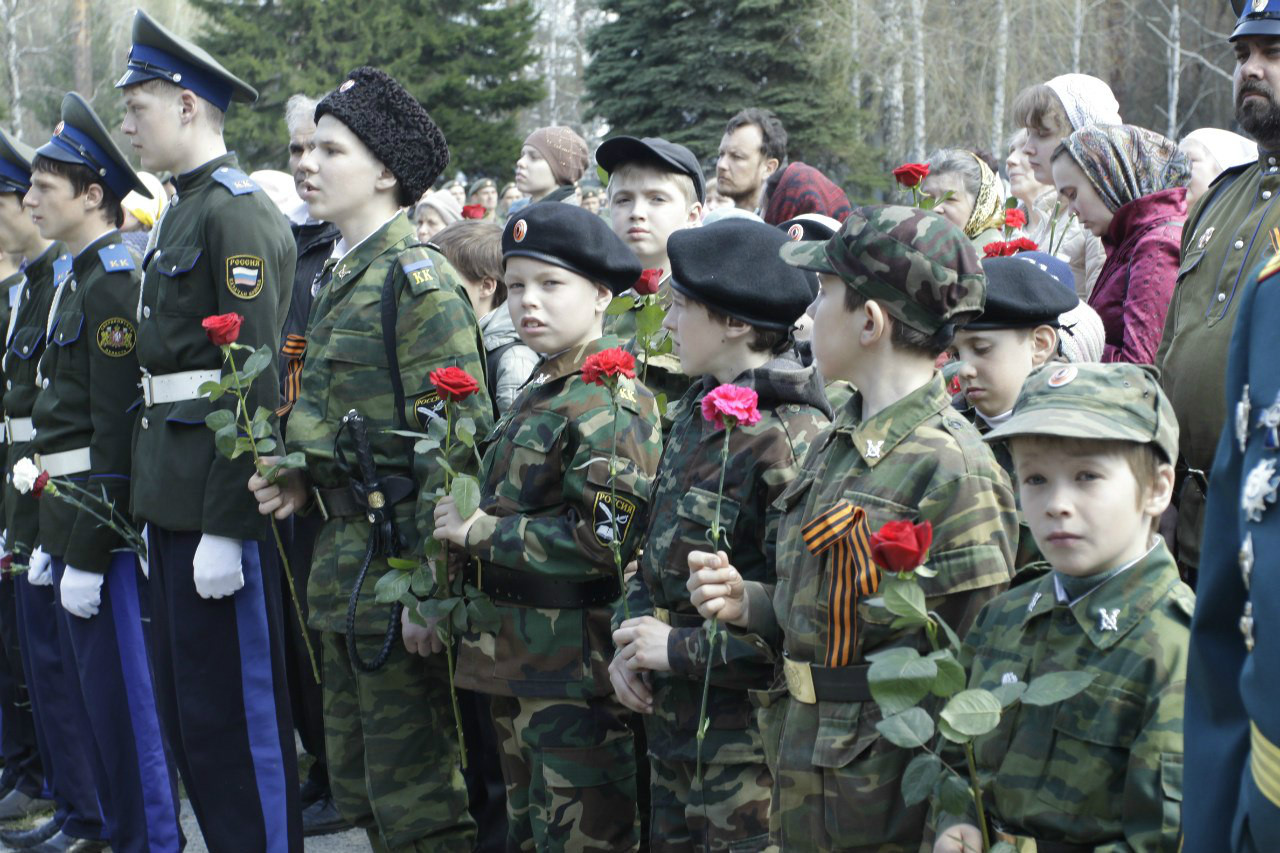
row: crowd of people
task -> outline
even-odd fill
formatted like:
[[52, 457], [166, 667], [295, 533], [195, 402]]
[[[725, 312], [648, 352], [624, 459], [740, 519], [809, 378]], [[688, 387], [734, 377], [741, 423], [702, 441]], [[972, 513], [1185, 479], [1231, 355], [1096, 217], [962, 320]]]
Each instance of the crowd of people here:
[[358, 67], [317, 100], [300, 93], [287, 102], [289, 170], [245, 173], [222, 139], [225, 110], [258, 92], [206, 53], [139, 11], [120, 91], [133, 162], [83, 97], [69, 92], [48, 140], [35, 149], [0, 131], [0, 287], [8, 294], [3, 362], [6, 463], [0, 605], [0, 845], [36, 851], [181, 851], [181, 789], [212, 852], [302, 851], [304, 837], [358, 826], [375, 851], [568, 850], [1166, 851], [1262, 853], [1280, 838], [1280, 717], [1272, 697], [1277, 581], [1269, 575], [1280, 474], [1280, 400], [1272, 277], [1280, 270], [1280, 0], [1245, 5], [1232, 35], [1237, 133], [1206, 127], [1178, 141], [1127, 123], [1105, 81], [1068, 73], [1017, 93], [1006, 158], [959, 142], [895, 170], [897, 203], [857, 205], [818, 168], [788, 158], [787, 130], [771, 110], [747, 106], [728, 120], [715, 158], [660, 137], [610, 136], [593, 150], [571, 127], [539, 127], [524, 140], [511, 184], [493, 177], [447, 180], [447, 135], [402, 84], [374, 67]]

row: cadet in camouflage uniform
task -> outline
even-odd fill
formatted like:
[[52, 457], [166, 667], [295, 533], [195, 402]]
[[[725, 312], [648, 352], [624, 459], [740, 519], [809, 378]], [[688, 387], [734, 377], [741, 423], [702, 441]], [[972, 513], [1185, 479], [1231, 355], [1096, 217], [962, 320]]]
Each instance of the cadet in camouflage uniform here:
[[[956, 408], [984, 435], [1008, 418], [1026, 377], [1050, 361], [1058, 354], [1059, 317], [1079, 304], [1070, 267], [1065, 261], [1041, 252], [1021, 252], [1014, 256], [986, 258], [982, 263], [987, 285], [984, 313], [958, 332], [952, 348], [959, 362], [957, 373], [962, 391], [952, 400]], [[1021, 521], [1015, 569], [1019, 570], [1042, 559], [1025, 521]], [[1012, 458], [1005, 442], [994, 442], [990, 445], [999, 464], [1013, 478]]]
[[765, 700], [760, 719], [775, 778], [771, 841], [785, 850], [915, 851], [923, 839], [925, 807], [904, 807], [898, 786], [912, 752], [894, 746], [875, 729], [882, 716], [867, 687], [867, 654], [903, 644], [928, 649], [923, 632], [892, 627], [893, 615], [865, 603], [878, 586], [878, 570], [869, 560], [865, 537], [891, 520], [931, 521], [934, 533], [928, 563], [938, 576], [922, 580], [929, 607], [963, 632], [981, 607], [1009, 582], [1018, 527], [1009, 480], [975, 430], [953, 408], [934, 360], [951, 343], [954, 327], [982, 311], [985, 288], [978, 257], [960, 230], [932, 212], [886, 205], [856, 209], [831, 240], [790, 242], [780, 250], [787, 262], [819, 272], [822, 290], [816, 305], [813, 344], [818, 367], [827, 378], [848, 380], [860, 390], [811, 445], [800, 474], [782, 496], [776, 559], [778, 582], [773, 595], [705, 552], [690, 554], [692, 600], [704, 616], [717, 615], [784, 651], [783, 679]]
[[[1123, 364], [1079, 364], [1045, 368], [1028, 379], [1011, 419], [987, 435], [987, 441], [1010, 440], [1017, 465], [1022, 505], [1053, 571], [988, 603], [966, 638], [962, 655], [971, 688], [993, 689], [1062, 670], [1092, 673], [1096, 679], [1081, 692], [1049, 707], [1019, 704], [1002, 716], [1000, 726], [974, 743], [987, 816], [996, 836], [1025, 849], [1070, 853], [1104, 850], [1178, 851], [1179, 847], [1183, 741], [1183, 701], [1193, 592], [1180, 581], [1173, 557], [1153, 527], [1170, 500], [1178, 441], [1177, 421], [1151, 367]], [[966, 825], [954, 816], [942, 817], [935, 853], [959, 853], [982, 841], [972, 813]]]
[[[315, 147], [302, 158], [303, 196], [313, 217], [337, 224], [347, 252], [332, 267], [310, 315], [300, 393], [288, 419], [287, 447], [306, 454], [307, 472], [291, 471], [279, 488], [254, 477], [261, 511], [285, 515], [295, 509], [322, 513], [327, 520], [317, 537], [308, 589], [309, 625], [322, 633], [324, 665], [323, 689], [327, 755], [334, 801], [344, 818], [367, 831], [375, 851], [470, 851], [475, 837], [454, 738], [445, 658], [431, 630], [402, 617], [402, 625], [388, 625], [389, 607], [374, 603], [374, 582], [389, 570], [381, 551], [361, 575], [373, 530], [366, 514], [377, 508], [364, 498], [362, 472], [345, 467], [335, 453], [336, 442], [351, 461], [360, 453], [349, 431], [339, 436], [346, 413], [355, 410], [366, 420], [369, 447], [403, 557], [418, 554], [446, 473], [431, 454], [413, 454], [414, 439], [391, 434], [393, 429], [425, 432], [431, 419], [443, 415], [443, 400], [427, 378], [434, 369], [457, 365], [483, 384], [483, 350], [477, 323], [459, 276], [440, 253], [417, 244], [414, 227], [402, 210], [431, 186], [449, 160], [444, 136], [420, 103], [384, 72], [368, 67], [357, 69], [316, 107]], [[492, 409], [483, 390], [457, 405], [457, 412], [487, 430]], [[449, 464], [464, 471], [471, 452], [459, 443]], [[396, 305], [391, 327], [384, 326], [383, 293]], [[378, 179], [371, 187], [352, 184], [355, 178]], [[363, 582], [355, 608], [349, 609], [354, 589]], [[385, 168], [395, 182], [376, 177]], [[358, 156], [362, 169], [345, 165]], [[369, 234], [366, 223], [381, 223]]]
[[[117, 83], [126, 105], [122, 126], [147, 170], [175, 173], [176, 193], [154, 231], [154, 248], [144, 260], [141, 294], [134, 314], [143, 399], [134, 434], [131, 509], [148, 526], [155, 693], [173, 756], [210, 850], [239, 853], [302, 848], [294, 738], [283, 658], [281, 583], [272, 533], [244, 486], [254, 467], [248, 454], [233, 460], [219, 452], [204, 418], [215, 410], [232, 411], [237, 399], [230, 393], [213, 402], [199, 392], [202, 384], [222, 377], [225, 359], [201, 327], [203, 317], [235, 312], [243, 317], [238, 343], [255, 349], [268, 345], [274, 355], [265, 376], [277, 377], [276, 352], [291, 293], [296, 250], [288, 225], [268, 196], [238, 168], [237, 155], [226, 150], [222, 132], [225, 111], [233, 101], [254, 102], [258, 94], [197, 46], [178, 38], [140, 11], [135, 15], [127, 71]], [[249, 411], [279, 406], [279, 383], [259, 380], [248, 391]]]
[[[70, 93], [63, 99], [60, 121], [50, 142], [37, 151], [27, 203], [44, 236], [63, 240], [74, 257], [71, 274], [58, 286], [47, 327], [49, 344], [40, 359], [41, 392], [33, 410], [37, 464], [53, 477], [69, 479], [124, 512], [128, 501], [138, 368], [134, 320], [141, 280], [136, 263], [116, 228], [124, 219], [119, 200], [132, 191], [150, 195], [91, 108], [78, 94]], [[87, 730], [86, 745], [114, 851], [180, 851], [176, 779], [163, 744], [150, 671], [148, 588], [135, 554], [127, 549], [120, 535], [99, 520], [104, 513], [50, 497], [40, 502], [40, 545], [51, 557], [58, 592], [62, 661]], [[88, 206], [95, 189], [100, 200], [96, 209]]]
[[[504, 229], [503, 250], [510, 311], [524, 342], [545, 358], [494, 432], [484, 458], [480, 511], [464, 521], [449, 497], [436, 507], [436, 537], [457, 543], [474, 557], [470, 578], [496, 602], [502, 620], [496, 635], [471, 627], [461, 640], [457, 684], [489, 695], [507, 788], [510, 850], [543, 851], [597, 849], [622, 852], [637, 847], [635, 755], [626, 712], [613, 696], [608, 669], [613, 653], [610, 618], [622, 592], [610, 545], [616, 523], [623, 561], [629, 561], [642, 536], [650, 485], [661, 449], [654, 397], [635, 380], [619, 379], [616, 420], [609, 390], [581, 378], [588, 357], [619, 346], [617, 338], [601, 337], [602, 317], [611, 297], [637, 281], [640, 265], [602, 220], [575, 206], [539, 203], [520, 210]], [[616, 497], [611, 494], [609, 469], [616, 436]]]
[[655, 483], [639, 571], [627, 582], [631, 617], [613, 634], [619, 649], [610, 670], [621, 702], [644, 714], [652, 770], [650, 844], [654, 851], [743, 851], [764, 849], [768, 842], [768, 819], [772, 785], [760, 735], [746, 692], [770, 687], [776, 669], [773, 648], [734, 636], [715, 651], [708, 705], [709, 729], [702, 745], [703, 780], [696, 784], [697, 750], [696, 731], [709, 652], [703, 619], [688, 602], [688, 553], [707, 548], [720, 485], [724, 433], [701, 415], [701, 400], [724, 381], [756, 391], [761, 421], [731, 429], [720, 513], [722, 545], [746, 579], [771, 587], [775, 583], [774, 550], [779, 514], [772, 504], [795, 477], [808, 444], [829, 421], [830, 412], [816, 368], [795, 352], [791, 331], [812, 298], [806, 273], [783, 263], [777, 252], [786, 234], [757, 221], [727, 220], [707, 227], [680, 231], [670, 238], [673, 302], [666, 323], [684, 367], [699, 378], [680, 404]]

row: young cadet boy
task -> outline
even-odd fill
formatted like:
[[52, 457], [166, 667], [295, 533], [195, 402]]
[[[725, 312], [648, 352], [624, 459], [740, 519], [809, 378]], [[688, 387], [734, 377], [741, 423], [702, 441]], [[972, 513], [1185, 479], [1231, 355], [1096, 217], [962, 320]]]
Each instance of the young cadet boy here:
[[921, 632], [893, 628], [893, 615], [866, 602], [878, 585], [878, 571], [866, 556], [865, 537], [891, 520], [930, 521], [934, 529], [928, 564], [938, 575], [921, 582], [930, 606], [961, 632], [1010, 579], [1018, 522], [1008, 478], [974, 429], [953, 408], [934, 360], [951, 344], [955, 327], [982, 312], [985, 288], [979, 260], [961, 231], [934, 213], [902, 206], [857, 208], [831, 240], [791, 242], [780, 249], [784, 261], [820, 273], [821, 291], [815, 309], [813, 343], [817, 366], [826, 378], [847, 380], [860, 390], [810, 446], [802, 471], [779, 500], [776, 591], [744, 579], [724, 555], [697, 550], [689, 555], [691, 600], [704, 617], [716, 617], [782, 650], [785, 691], [760, 712], [774, 777], [771, 841], [783, 849], [914, 851], [923, 840], [925, 807], [903, 807], [899, 783], [912, 754], [893, 745], [875, 729], [882, 716], [867, 687], [868, 654], [905, 643], [927, 647]]
[[[52, 139], [37, 151], [25, 203], [44, 238], [61, 240], [74, 260], [70, 274], [59, 283], [47, 324], [48, 343], [39, 365], [41, 391], [33, 409], [37, 465], [54, 478], [67, 478], [94, 494], [102, 494], [122, 515], [127, 513], [138, 371], [135, 321], [140, 279], [138, 266], [116, 229], [124, 221], [120, 200], [131, 191], [150, 194], [90, 107], [78, 94], [66, 94]], [[65, 636], [63, 662], [81, 705], [79, 717], [88, 724], [87, 745], [112, 848], [119, 851], [179, 851], [185, 843], [178, 825], [177, 784], [163, 743], [150, 672], [148, 589], [137, 558], [118, 534], [99, 520], [104, 513], [55, 499], [40, 500], [38, 542], [50, 556], [61, 608], [59, 629]]]
[[[236, 154], [227, 151], [222, 132], [226, 109], [235, 101], [254, 102], [258, 94], [201, 49], [171, 34], [140, 10], [135, 14], [127, 71], [117, 83], [126, 106], [121, 127], [147, 171], [174, 173], [178, 193], [157, 225], [154, 246], [143, 263], [141, 295], [134, 314], [143, 399], [135, 431], [130, 497], [134, 516], [148, 524], [155, 691], [168, 742], [210, 850], [243, 853], [280, 849], [301, 850], [296, 754], [283, 655], [281, 576], [271, 532], [244, 486], [254, 467], [248, 455], [232, 460], [219, 453], [204, 418], [213, 410], [231, 411], [236, 402], [232, 394], [211, 403], [199, 390], [203, 382], [219, 380], [225, 368], [222, 352], [210, 342], [201, 322], [206, 317], [234, 312], [243, 317], [238, 343], [256, 349], [266, 344], [274, 354], [266, 376], [279, 376], [275, 354], [291, 294], [296, 248], [286, 220], [264, 192], [239, 169]], [[257, 380], [248, 393], [249, 410], [279, 406], [279, 383]]]
[[[744, 578], [770, 587], [775, 583], [774, 548], [779, 514], [772, 505], [796, 476], [810, 441], [828, 424], [830, 414], [821, 378], [811, 361], [800, 361], [791, 334], [812, 297], [806, 273], [782, 262], [777, 249], [788, 240], [783, 232], [757, 221], [726, 220], [707, 227], [676, 232], [670, 241], [672, 303], [665, 321], [686, 374], [697, 378], [678, 408], [655, 484], [638, 572], [627, 582], [631, 616], [613, 633], [618, 649], [610, 668], [615, 693], [624, 705], [644, 715], [652, 771], [650, 843], [654, 851], [757, 850], [766, 847], [772, 781], [746, 690], [770, 687], [775, 663], [772, 648], [733, 637], [715, 652], [708, 706], [709, 730], [702, 744], [703, 780], [696, 784], [697, 749], [696, 732], [709, 651], [702, 620], [688, 600], [688, 553], [705, 548], [718, 505], [724, 544]], [[708, 392], [728, 382], [757, 393], [760, 422], [731, 429], [722, 501], [718, 501], [724, 433], [702, 417], [701, 402]]]
[[[427, 378], [436, 369], [454, 365], [479, 378], [483, 370], [477, 323], [461, 281], [440, 252], [417, 244], [414, 227], [403, 211], [431, 185], [449, 162], [445, 137], [423, 106], [394, 79], [376, 68], [359, 67], [317, 105], [314, 146], [300, 161], [303, 195], [312, 217], [336, 224], [347, 252], [337, 261], [311, 312], [301, 390], [288, 422], [287, 447], [308, 457], [305, 471], [293, 469], [273, 485], [256, 475], [250, 481], [262, 512], [284, 517], [297, 510], [322, 513], [326, 521], [317, 538], [309, 585], [309, 627], [322, 632], [326, 744], [333, 798], [343, 816], [366, 831], [376, 851], [471, 851], [475, 835], [452, 733], [446, 660], [432, 630], [411, 620], [407, 612], [374, 602], [374, 580], [389, 571], [385, 558], [419, 553], [436, 492], [444, 487], [445, 471], [430, 454], [413, 454], [414, 441], [392, 431], [425, 432], [432, 418], [443, 416], [443, 399]], [[457, 404], [457, 412], [487, 429], [491, 421], [490, 399], [482, 391]], [[465, 470], [471, 452], [460, 444], [449, 461], [455, 470]], [[373, 483], [357, 460], [376, 466]], [[361, 416], [364, 436], [347, 415], [350, 411]]]
[[601, 219], [576, 206], [534, 203], [515, 214], [504, 230], [503, 249], [509, 309], [523, 340], [544, 359], [515, 405], [497, 425], [483, 461], [480, 510], [465, 520], [448, 496], [436, 504], [436, 537], [462, 547], [472, 557], [467, 576], [496, 603], [502, 622], [496, 635], [471, 627], [463, 637], [457, 667], [457, 685], [490, 695], [508, 798], [509, 850], [544, 851], [595, 849], [622, 851], [637, 848], [636, 761], [626, 711], [613, 696], [608, 669], [613, 652], [609, 623], [622, 591], [610, 546], [616, 525], [625, 565], [642, 537], [651, 480], [658, 463], [660, 440], [655, 400], [641, 384], [625, 377], [618, 380], [616, 411], [609, 390], [582, 377], [588, 357], [619, 346], [617, 338], [602, 337], [603, 316], [611, 298], [636, 282], [640, 264]]
[[[987, 816], [996, 836], [1023, 849], [1178, 851], [1180, 840], [1184, 689], [1193, 593], [1180, 580], [1173, 558], [1154, 527], [1170, 501], [1178, 442], [1178, 423], [1152, 368], [1125, 364], [1049, 366], [1028, 379], [1011, 419], [986, 436], [1011, 443], [1023, 515], [1053, 571], [988, 603], [966, 638], [964, 652], [970, 687], [992, 689], [1061, 670], [1093, 673], [1096, 679], [1080, 693], [1051, 706], [1015, 705], [994, 732], [975, 740], [975, 752]], [[982, 835], [973, 816], [943, 818], [934, 853], [981, 849]]]
[[[1039, 252], [1023, 252], [1010, 257], [992, 257], [982, 262], [987, 288], [983, 314], [957, 331], [952, 349], [959, 362], [958, 375], [961, 392], [952, 403], [983, 435], [1008, 420], [1026, 377], [1057, 356], [1061, 315], [1079, 305], [1069, 266], [1058, 258]], [[1023, 521], [1020, 532], [1015, 568], [1019, 570], [1040, 558], [1034, 542]], [[990, 445], [998, 461], [1012, 479], [1013, 462], [1005, 442], [994, 442]]]

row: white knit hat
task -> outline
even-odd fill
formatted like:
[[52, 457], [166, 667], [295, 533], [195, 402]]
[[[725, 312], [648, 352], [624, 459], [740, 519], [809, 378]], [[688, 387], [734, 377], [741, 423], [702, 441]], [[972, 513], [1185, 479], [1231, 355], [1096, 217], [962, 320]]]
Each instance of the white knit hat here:
[[1082, 300], [1075, 308], [1060, 315], [1059, 344], [1063, 354], [1071, 363], [1096, 362], [1101, 361], [1105, 340], [1105, 332], [1103, 322], [1097, 312]]

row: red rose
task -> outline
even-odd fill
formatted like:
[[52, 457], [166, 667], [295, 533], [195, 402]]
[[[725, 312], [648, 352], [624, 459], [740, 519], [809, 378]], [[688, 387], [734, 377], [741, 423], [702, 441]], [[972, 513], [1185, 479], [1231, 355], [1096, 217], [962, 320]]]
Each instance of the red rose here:
[[917, 187], [929, 173], [930, 169], [929, 164], [913, 163], [908, 163], [900, 166], [892, 171], [893, 176], [901, 186], [911, 188]]
[[876, 564], [887, 571], [900, 572], [911, 572], [923, 564], [932, 540], [932, 527], [929, 521], [917, 524], [905, 520], [889, 522], [870, 535], [871, 557]]
[[31, 495], [35, 498], [40, 498], [50, 478], [48, 471], [41, 471], [34, 483], [31, 490]]
[[225, 346], [237, 341], [243, 318], [240, 314], [234, 313], [207, 316], [201, 323], [210, 341], [216, 346]]
[[467, 219], [483, 219], [487, 212], [485, 207], [480, 204], [474, 204], [472, 205], [466, 205], [462, 207], [462, 218]]
[[663, 276], [663, 269], [645, 269], [633, 287], [637, 294], [644, 296], [656, 294]]
[[435, 369], [429, 375], [429, 381], [437, 390], [441, 397], [453, 402], [460, 402], [478, 391], [479, 387], [477, 381], [466, 371], [455, 366]]
[[1020, 228], [1026, 225], [1027, 219], [1025, 212], [1016, 208], [1006, 209], [1005, 218], [1005, 225], [1010, 228]]
[[758, 396], [756, 391], [745, 387], [729, 384], [721, 384], [704, 397], [701, 404], [701, 411], [705, 420], [713, 422], [717, 428], [723, 428], [727, 421], [731, 426], [756, 424], [761, 417], [758, 407]]
[[620, 348], [611, 348], [589, 356], [585, 361], [582, 368], [582, 377], [586, 382], [603, 386], [613, 386], [619, 377], [635, 378], [635, 360], [633, 355]]

